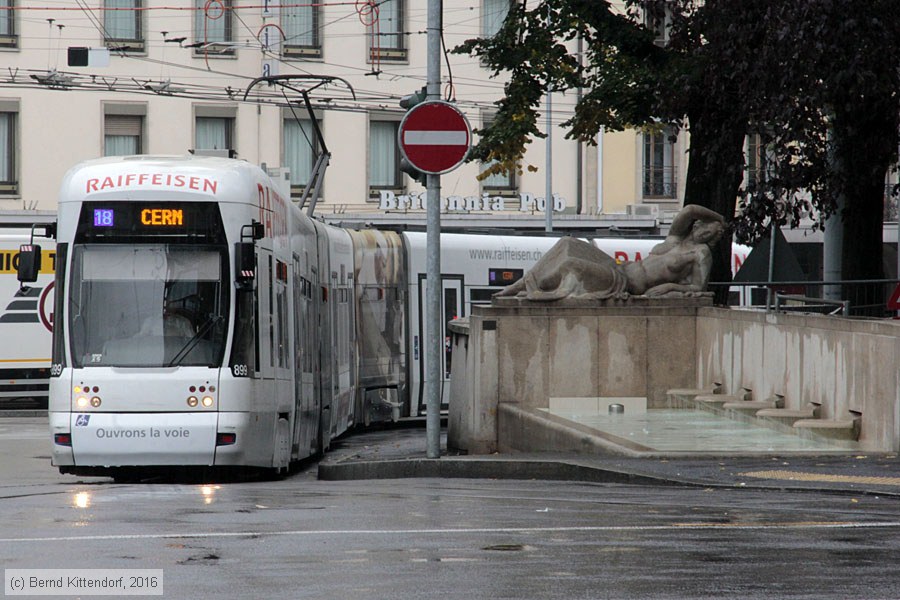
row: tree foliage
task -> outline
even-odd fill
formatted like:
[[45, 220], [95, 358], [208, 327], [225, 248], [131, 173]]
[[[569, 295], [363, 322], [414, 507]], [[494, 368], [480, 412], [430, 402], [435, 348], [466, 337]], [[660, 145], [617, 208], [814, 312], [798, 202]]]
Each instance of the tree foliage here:
[[[497, 102], [497, 111], [491, 125], [476, 131], [481, 137], [469, 157], [485, 162], [497, 161], [489, 172], [507, 172], [521, 169], [520, 163], [531, 140], [545, 137], [537, 123], [539, 116], [537, 109], [547, 91], [560, 92], [582, 87], [586, 92], [575, 108], [575, 116], [562, 125], [568, 129], [566, 137], [591, 142], [601, 127], [614, 131], [642, 125], [652, 120], [654, 112], [654, 89], [659, 71], [664, 68], [665, 51], [653, 43], [653, 36], [625, 15], [615, 13], [606, 0], [547, 0], [528, 10], [526, 2], [518, 2], [511, 10], [499, 32], [494, 37], [469, 40], [453, 50], [457, 53], [476, 54], [496, 75], [508, 71], [504, 97]], [[585, 48], [585, 61], [574, 54], [570, 41], [581, 35]]]
[[[545, 135], [537, 125], [537, 109], [547, 91], [586, 90], [566, 124], [567, 137], [591, 143], [602, 127], [608, 131], [668, 125], [690, 131], [689, 158], [684, 200], [714, 209], [731, 221], [739, 241], [751, 242], [768, 231], [772, 223], [798, 225], [801, 219], [812, 218], [819, 228], [840, 205], [845, 238], [844, 278], [880, 276], [882, 210], [884, 173], [896, 159], [900, 80], [900, 15], [893, 0], [806, 0], [797, 3], [780, 0], [627, 0], [625, 13], [604, 0], [543, 0], [539, 2], [517, 2], [496, 37], [467, 41], [454, 52], [475, 54], [497, 74], [507, 73], [506, 93], [491, 125], [484, 129], [471, 157], [491, 163], [492, 173], [519, 168], [529, 142]], [[747, 133], [758, 133], [766, 150], [766, 176], [744, 186], [744, 140]], [[730, 277], [727, 244], [722, 247], [711, 277], [722, 282]], [[668, 24], [668, 44], [654, 43], [654, 33], [643, 21]], [[574, 54], [574, 38], [580, 37], [584, 46], [583, 60]]]
[[770, 2], [767, 33], [760, 59], [765, 68], [758, 73], [758, 100], [751, 120], [766, 144], [768, 163], [766, 178], [743, 189], [742, 215], [736, 231], [742, 239], [755, 239], [770, 222], [796, 226], [804, 216], [812, 219], [816, 228], [823, 228], [828, 217], [837, 212], [843, 232], [842, 278], [847, 279], [881, 278], [882, 274], [882, 234], [885, 173], [897, 161], [900, 78], [900, 14], [891, 0], [807, 0], [801, 3]]

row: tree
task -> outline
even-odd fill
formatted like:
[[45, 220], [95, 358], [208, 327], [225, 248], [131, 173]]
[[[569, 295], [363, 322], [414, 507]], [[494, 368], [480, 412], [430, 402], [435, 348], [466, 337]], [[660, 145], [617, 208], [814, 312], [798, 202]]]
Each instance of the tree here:
[[[756, 24], [757, 3], [726, 0], [630, 0], [627, 15], [613, 10], [609, 2], [592, 0], [544, 0], [528, 11], [524, 1], [511, 11], [499, 33], [494, 38], [469, 40], [453, 51], [476, 54], [497, 73], [509, 71], [506, 93], [491, 126], [484, 129], [471, 157], [485, 162], [495, 161], [489, 173], [518, 168], [528, 142], [545, 136], [537, 126], [537, 107], [547, 90], [559, 92], [581, 87], [587, 90], [575, 109], [574, 117], [562, 125], [568, 128], [567, 137], [592, 144], [601, 127], [609, 131], [637, 128], [686, 127], [691, 132], [685, 202], [709, 208], [732, 220], [742, 175], [744, 134], [748, 117], [740, 98], [750, 64], [732, 42], [734, 23]], [[713, 265], [712, 280], [730, 281], [730, 249], [723, 243]], [[669, 23], [669, 45], [656, 44], [655, 32], [638, 18], [643, 10], [650, 22]], [[581, 63], [565, 44], [579, 35], [583, 40], [586, 60]]]
[[[765, 16], [769, 2], [762, 0], [750, 2], [727, 0], [707, 0], [703, 2], [662, 3], [672, 10], [672, 31], [670, 37], [670, 48], [676, 68], [667, 69], [661, 82], [665, 87], [659, 90], [659, 106], [671, 119], [683, 115], [690, 136], [688, 169], [685, 184], [685, 203], [701, 205], [721, 213], [730, 224], [735, 214], [737, 199], [744, 174], [744, 140], [757, 96], [751, 92], [759, 66], [752, 58], [752, 49], [758, 48], [766, 33]], [[711, 274], [711, 281], [731, 281], [730, 244], [718, 244]], [[725, 303], [727, 288], [716, 289], [718, 303]]]
[[807, 0], [800, 3], [773, 3], [767, 19], [770, 23], [759, 59], [767, 68], [757, 76], [759, 100], [754, 117], [764, 135], [771, 164], [767, 178], [744, 191], [742, 216], [736, 229], [740, 239], [754, 239], [771, 221], [796, 226], [802, 217], [810, 216], [819, 228], [832, 213], [840, 212], [843, 231], [842, 279], [881, 279], [884, 182], [888, 168], [896, 162], [900, 125], [900, 17], [892, 0]]
[[[897, 160], [900, 77], [900, 16], [892, 0], [806, 0], [797, 3], [780, 0], [627, 0], [628, 14], [618, 14], [606, 0], [541, 0], [529, 11], [525, 1], [518, 3], [495, 38], [469, 40], [454, 51], [475, 54], [496, 73], [509, 72], [505, 96], [498, 104], [498, 113], [475, 147], [472, 158], [492, 163], [491, 172], [518, 168], [530, 140], [544, 136], [537, 126], [537, 108], [546, 91], [587, 90], [566, 126], [567, 137], [590, 143], [603, 126], [609, 131], [670, 125], [690, 131], [689, 157], [684, 201], [716, 210], [731, 223], [741, 196], [741, 213], [733, 224], [738, 240], [750, 243], [769, 230], [772, 223], [796, 225], [809, 215], [820, 225], [840, 204], [845, 238], [843, 278], [880, 278], [883, 183], [888, 166]], [[747, 132], [759, 132], [768, 153], [767, 178], [742, 188], [745, 163], [743, 148]], [[729, 248], [721, 243], [713, 268], [712, 281], [730, 281]], [[654, 33], [640, 21], [643, 13], [651, 23], [668, 23], [668, 42], [664, 47], [654, 43]], [[566, 45], [578, 35], [584, 40], [585, 58], [582, 64]]]
[[[512, 8], [499, 32], [491, 38], [470, 39], [452, 52], [475, 54], [498, 75], [503, 71], [509, 71], [504, 97], [496, 103], [498, 110], [491, 124], [478, 132], [481, 138], [470, 154], [470, 159], [492, 164], [485, 174], [490, 174], [520, 169], [527, 146], [533, 139], [547, 136], [537, 125], [537, 108], [547, 91], [559, 92], [581, 87], [588, 90], [575, 109], [575, 116], [562, 125], [570, 128], [567, 137], [590, 142], [601, 127], [615, 131], [650, 122], [654, 114], [654, 91], [659, 72], [665, 61], [665, 52], [653, 43], [652, 35], [625, 16], [614, 13], [607, 0], [546, 0], [529, 11], [523, 1]], [[565, 44], [580, 35], [584, 41], [587, 64], [583, 65]]]

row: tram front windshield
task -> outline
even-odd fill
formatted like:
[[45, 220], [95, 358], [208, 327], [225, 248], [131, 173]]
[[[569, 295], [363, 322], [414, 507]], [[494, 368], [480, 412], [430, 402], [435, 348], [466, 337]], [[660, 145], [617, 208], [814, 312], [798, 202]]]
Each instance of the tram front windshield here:
[[73, 362], [76, 367], [143, 367], [216, 366], [222, 363], [227, 327], [227, 288], [223, 279], [227, 262], [224, 249], [210, 246], [167, 244], [93, 244], [74, 246], [68, 301], [69, 328]]

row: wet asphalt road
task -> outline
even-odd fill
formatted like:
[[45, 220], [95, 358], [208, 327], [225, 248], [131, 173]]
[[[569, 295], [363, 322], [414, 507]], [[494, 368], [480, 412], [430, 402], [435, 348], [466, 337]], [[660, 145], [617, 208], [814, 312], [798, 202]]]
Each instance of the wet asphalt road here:
[[5, 568], [163, 569], [166, 598], [511, 598], [900, 598], [900, 501], [895, 497], [818, 492], [509, 480], [421, 479], [328, 482], [316, 480], [315, 464], [281, 481], [116, 483], [109, 479], [62, 476], [50, 468], [43, 420], [0, 421], [0, 560]]

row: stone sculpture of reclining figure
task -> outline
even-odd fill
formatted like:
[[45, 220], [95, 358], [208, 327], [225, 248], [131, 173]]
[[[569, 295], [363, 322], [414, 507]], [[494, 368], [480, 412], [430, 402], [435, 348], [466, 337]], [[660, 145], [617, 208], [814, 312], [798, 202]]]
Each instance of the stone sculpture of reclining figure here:
[[705, 291], [712, 263], [711, 249], [723, 235], [725, 222], [721, 215], [698, 205], [688, 205], [682, 209], [674, 219], [666, 239], [654, 247], [646, 258], [639, 261], [618, 263], [611, 257], [591, 244], [571, 237], [562, 238], [549, 252], [545, 254], [523, 278], [499, 292], [495, 296], [514, 296], [536, 301], [553, 301], [565, 298], [624, 299], [631, 295], [662, 296], [695, 296]]

